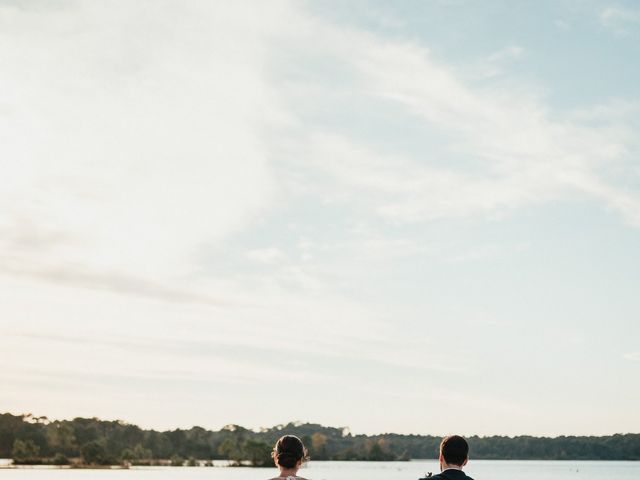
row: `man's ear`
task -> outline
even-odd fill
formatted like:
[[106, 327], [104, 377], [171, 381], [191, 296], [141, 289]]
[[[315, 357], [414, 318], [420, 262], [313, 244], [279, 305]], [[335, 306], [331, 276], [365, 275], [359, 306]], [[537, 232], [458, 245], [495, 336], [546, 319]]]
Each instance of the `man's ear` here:
[[468, 456], [464, 461], [462, 465], [461, 465], [462, 467], [466, 465], [469, 459]]

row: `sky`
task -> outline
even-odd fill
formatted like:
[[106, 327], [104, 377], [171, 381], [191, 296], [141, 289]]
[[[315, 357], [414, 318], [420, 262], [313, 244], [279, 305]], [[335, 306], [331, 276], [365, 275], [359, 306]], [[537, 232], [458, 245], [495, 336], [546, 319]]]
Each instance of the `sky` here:
[[58, 419], [85, 416], [124, 420], [148, 428], [220, 428], [230, 422], [254, 429], [298, 420], [348, 428], [357, 433], [588, 435], [640, 432], [640, 298], [637, 294], [640, 277], [640, 8], [636, 2], [607, 1], [278, 1], [4, 1], [0, 4], [0, 412], [31, 413]]

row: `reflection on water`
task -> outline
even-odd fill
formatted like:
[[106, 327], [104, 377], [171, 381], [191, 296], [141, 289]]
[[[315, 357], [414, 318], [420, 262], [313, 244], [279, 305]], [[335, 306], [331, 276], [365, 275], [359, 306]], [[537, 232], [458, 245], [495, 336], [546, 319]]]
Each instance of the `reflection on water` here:
[[[565, 461], [471, 461], [466, 472], [477, 480], [599, 480], [610, 478], [618, 480], [640, 480], [640, 462]], [[0, 470], [0, 480], [176, 480], [265, 480], [278, 474], [275, 469], [233, 468], [213, 467], [137, 467], [125, 470], [16, 469]], [[438, 466], [436, 461], [413, 461], [409, 462], [311, 462], [300, 474], [314, 480], [416, 480], [428, 471], [437, 472]]]

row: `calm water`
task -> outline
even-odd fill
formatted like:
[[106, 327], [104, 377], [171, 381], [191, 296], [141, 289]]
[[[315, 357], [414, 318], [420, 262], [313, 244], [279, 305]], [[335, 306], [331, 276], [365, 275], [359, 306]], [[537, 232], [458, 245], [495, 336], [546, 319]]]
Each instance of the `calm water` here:
[[[640, 480], [640, 462], [561, 461], [478, 461], [471, 462], [465, 470], [477, 480], [572, 480]], [[274, 469], [229, 468], [219, 467], [158, 467], [144, 468], [140, 467], [127, 470], [90, 470], [22, 469], [0, 470], [0, 480], [211, 480], [265, 480], [277, 474]], [[436, 461], [386, 462], [318, 462], [310, 463], [300, 474], [315, 480], [416, 480], [428, 471], [437, 472], [438, 467]]]

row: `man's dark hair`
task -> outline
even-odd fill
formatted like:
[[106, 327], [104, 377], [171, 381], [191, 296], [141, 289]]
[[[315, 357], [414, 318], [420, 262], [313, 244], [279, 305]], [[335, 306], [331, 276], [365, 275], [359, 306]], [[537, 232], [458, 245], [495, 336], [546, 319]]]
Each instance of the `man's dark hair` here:
[[462, 466], [468, 457], [469, 447], [467, 442], [463, 437], [456, 435], [444, 437], [440, 445], [440, 452], [444, 458], [444, 461], [448, 464]]

